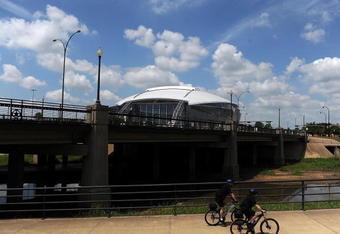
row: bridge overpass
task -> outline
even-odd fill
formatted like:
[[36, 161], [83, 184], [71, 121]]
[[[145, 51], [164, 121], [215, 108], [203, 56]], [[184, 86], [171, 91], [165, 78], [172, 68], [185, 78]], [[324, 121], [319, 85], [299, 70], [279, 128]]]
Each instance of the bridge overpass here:
[[[49, 158], [49, 167], [52, 171], [55, 154], [62, 154], [66, 165], [68, 155], [83, 155], [82, 176], [81, 185], [108, 185], [108, 153], [113, 154], [117, 170], [121, 169], [121, 165], [134, 161], [137, 167], [149, 165], [148, 169], [152, 171], [152, 178], [157, 178], [172, 161], [177, 163], [173, 165], [178, 170], [187, 171], [190, 179], [194, 180], [202, 167], [217, 164], [218, 172], [225, 177], [239, 177], [239, 165], [246, 164], [256, 165], [260, 162], [270, 162], [280, 166], [290, 159], [298, 159], [302, 157], [306, 146], [306, 139], [303, 133], [281, 129], [264, 129], [230, 123], [198, 121], [193, 121], [186, 119], [174, 119], [145, 116], [121, 115], [106, 106], [98, 104], [88, 106], [70, 105], [64, 105], [62, 109], [59, 103], [35, 102], [25, 100], [9, 99], [1, 98], [0, 103], [0, 152], [9, 154], [8, 171], [8, 185], [15, 187], [22, 185], [24, 178], [24, 154], [38, 154], [38, 162], [46, 162], [46, 158]], [[114, 144], [114, 152], [108, 152], [109, 144]]]

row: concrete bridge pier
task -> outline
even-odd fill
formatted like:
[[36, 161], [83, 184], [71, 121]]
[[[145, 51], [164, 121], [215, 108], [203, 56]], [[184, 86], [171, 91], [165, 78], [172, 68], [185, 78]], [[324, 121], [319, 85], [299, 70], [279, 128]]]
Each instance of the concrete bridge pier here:
[[[109, 180], [108, 173], [108, 107], [100, 104], [96, 104], [88, 107], [92, 110], [88, 117], [87, 122], [91, 124], [92, 126], [91, 130], [88, 136], [87, 142], [88, 148], [88, 155], [84, 156], [83, 163], [81, 183], [82, 186], [98, 186], [102, 185], [104, 186], [108, 185]], [[108, 197], [105, 195], [99, 195], [95, 196], [91, 196], [92, 199], [105, 199]], [[87, 192], [106, 192], [102, 189], [90, 189], [92, 190]]]
[[[23, 187], [24, 179], [24, 154], [20, 152], [17, 152], [13, 151], [9, 153], [8, 162], [8, 174], [7, 187], [10, 188], [21, 188]], [[8, 202], [17, 202], [21, 200], [22, 190], [8, 190], [7, 196], [17, 196], [15, 197], [8, 197], [7, 203]]]
[[257, 144], [253, 144], [252, 157], [252, 165], [255, 166], [257, 165], [258, 157], [258, 148]]
[[160, 177], [160, 146], [158, 144], [154, 144], [153, 147], [153, 180], [155, 181], [159, 181]]
[[224, 150], [224, 159], [222, 172], [224, 177], [227, 178], [231, 178], [238, 179], [239, 177], [239, 168], [238, 159], [237, 138], [237, 133], [236, 124], [234, 123], [230, 132], [230, 135], [228, 140], [228, 146], [229, 147]]
[[277, 138], [277, 144], [274, 159], [274, 164], [277, 166], [281, 166], [285, 164], [284, 146], [284, 141], [282, 131], [280, 128], [280, 132]]
[[195, 147], [190, 147], [189, 160], [189, 179], [190, 181], [194, 181], [196, 178], [196, 154]]

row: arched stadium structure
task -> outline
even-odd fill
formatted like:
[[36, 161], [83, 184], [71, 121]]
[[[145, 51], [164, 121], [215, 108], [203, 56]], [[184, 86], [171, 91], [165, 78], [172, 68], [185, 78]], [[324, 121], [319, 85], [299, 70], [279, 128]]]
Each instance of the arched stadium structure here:
[[146, 117], [157, 117], [169, 119], [181, 119], [198, 121], [221, 122], [225, 123], [231, 120], [238, 122], [240, 119], [240, 112], [238, 106], [228, 100], [213, 94], [201, 90], [197, 88], [185, 86], [165, 86], [161, 87], [158, 87], [146, 89], [144, 92], [128, 97], [119, 101], [116, 107], [119, 114], [128, 114]]

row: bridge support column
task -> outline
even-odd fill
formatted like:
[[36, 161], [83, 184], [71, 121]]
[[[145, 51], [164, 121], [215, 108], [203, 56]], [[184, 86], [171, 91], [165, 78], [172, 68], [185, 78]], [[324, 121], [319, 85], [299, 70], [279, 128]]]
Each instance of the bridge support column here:
[[196, 178], [196, 156], [195, 147], [190, 147], [189, 164], [189, 179], [190, 181], [194, 181]]
[[160, 150], [159, 145], [155, 144], [154, 143], [153, 158], [153, 179], [154, 181], [158, 181], [160, 176], [160, 158], [159, 160], [160, 154]]
[[[88, 137], [88, 155], [84, 157], [83, 162], [81, 186], [93, 186], [108, 185], [108, 119], [108, 110], [107, 106], [103, 106], [100, 104], [96, 104], [88, 107], [92, 110], [88, 117], [87, 121], [91, 123], [92, 127], [90, 133]], [[92, 196], [88, 199], [103, 199], [107, 198], [106, 195], [102, 196], [98, 195], [96, 196]], [[106, 189], [98, 189], [94, 190], [92, 189], [88, 192], [92, 193], [99, 192], [107, 192]]]
[[62, 157], [62, 167], [65, 168], [67, 167], [68, 163], [68, 155], [67, 154], [63, 154]]
[[[7, 184], [8, 188], [23, 188], [24, 178], [24, 155], [23, 153], [15, 152], [11, 152], [9, 153], [8, 162], [8, 179]], [[7, 202], [16, 202], [21, 200], [22, 190], [9, 190], [7, 194], [7, 195], [12, 196], [18, 196], [16, 197], [12, 197], [8, 198]]]
[[257, 165], [258, 153], [257, 149], [257, 145], [255, 144], [253, 144], [253, 148], [252, 161], [252, 165], [255, 166]]
[[237, 146], [237, 132], [236, 125], [237, 124], [233, 123], [229, 138], [229, 146], [224, 152], [223, 174], [224, 178], [231, 178], [238, 179], [239, 177], [238, 153]]
[[281, 166], [285, 164], [284, 149], [284, 141], [282, 132], [280, 130], [280, 133], [278, 137], [278, 140], [275, 155], [274, 160], [274, 164], [277, 166]]
[[47, 180], [47, 186], [50, 187], [54, 186], [56, 184], [55, 167], [56, 159], [56, 155], [52, 154], [48, 154], [47, 167], [47, 176], [46, 174]]

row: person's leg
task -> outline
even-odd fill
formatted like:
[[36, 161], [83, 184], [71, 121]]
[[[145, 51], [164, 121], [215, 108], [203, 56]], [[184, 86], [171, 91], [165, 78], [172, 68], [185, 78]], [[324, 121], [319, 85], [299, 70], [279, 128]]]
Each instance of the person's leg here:
[[223, 213], [224, 215], [224, 200], [219, 199], [217, 200], [216, 201], [216, 202], [219, 206], [220, 208], [219, 213], [220, 221], [223, 222], [224, 220]]

